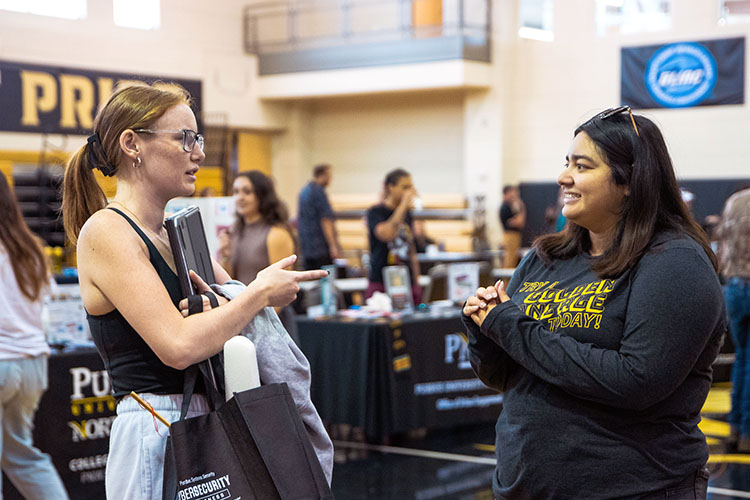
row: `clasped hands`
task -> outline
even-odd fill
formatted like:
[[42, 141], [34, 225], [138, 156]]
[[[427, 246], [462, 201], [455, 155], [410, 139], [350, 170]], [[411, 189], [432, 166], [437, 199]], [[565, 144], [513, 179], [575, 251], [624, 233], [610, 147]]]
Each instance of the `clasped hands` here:
[[463, 309], [464, 315], [468, 316], [480, 327], [491, 310], [498, 305], [511, 299], [505, 291], [505, 283], [500, 279], [494, 286], [482, 287], [478, 288], [474, 296], [469, 297], [466, 302]]

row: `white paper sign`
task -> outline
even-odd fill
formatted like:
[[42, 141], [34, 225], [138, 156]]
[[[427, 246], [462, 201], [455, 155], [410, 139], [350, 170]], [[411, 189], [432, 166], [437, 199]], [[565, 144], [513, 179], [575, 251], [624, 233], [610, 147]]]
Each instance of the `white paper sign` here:
[[383, 275], [386, 292], [390, 297], [392, 302], [394, 311], [408, 310], [412, 310], [414, 306], [412, 297], [411, 288], [410, 276], [408, 268], [402, 264], [398, 266], [387, 266], [383, 268]]
[[479, 264], [475, 262], [470, 263], [457, 263], [448, 265], [447, 283], [449, 299], [456, 303], [463, 303], [469, 296], [473, 295], [479, 286]]

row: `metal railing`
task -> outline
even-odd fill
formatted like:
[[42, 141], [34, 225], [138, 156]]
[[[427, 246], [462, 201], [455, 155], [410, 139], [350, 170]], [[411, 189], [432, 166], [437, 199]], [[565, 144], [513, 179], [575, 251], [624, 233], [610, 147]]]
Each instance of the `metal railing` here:
[[289, 0], [285, 2], [269, 2], [253, 4], [245, 7], [243, 15], [244, 31], [244, 45], [247, 53], [256, 54], [327, 47], [358, 43], [406, 40], [434, 37], [463, 36], [489, 43], [491, 28], [491, 0], [442, 0], [440, 24], [414, 24], [413, 19], [413, 3], [420, 0]]

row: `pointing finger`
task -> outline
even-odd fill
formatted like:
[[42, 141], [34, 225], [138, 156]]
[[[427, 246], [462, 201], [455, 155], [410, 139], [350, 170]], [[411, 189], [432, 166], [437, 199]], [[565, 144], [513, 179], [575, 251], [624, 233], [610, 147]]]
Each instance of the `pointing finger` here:
[[295, 281], [308, 281], [320, 279], [326, 277], [329, 273], [323, 270], [313, 270], [307, 271], [295, 272]]

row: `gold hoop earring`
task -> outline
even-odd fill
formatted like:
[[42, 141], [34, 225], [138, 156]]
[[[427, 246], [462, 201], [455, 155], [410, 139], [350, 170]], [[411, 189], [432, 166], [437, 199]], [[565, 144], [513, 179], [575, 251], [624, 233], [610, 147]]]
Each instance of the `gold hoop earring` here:
[[133, 162], [133, 168], [140, 168], [142, 164], [142, 161], [140, 157], [138, 156]]

